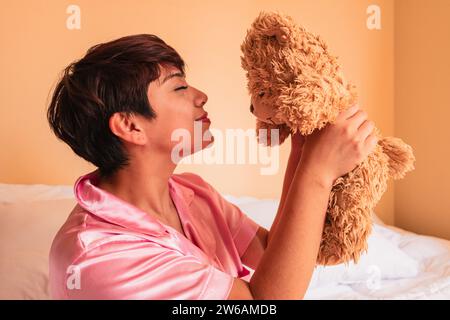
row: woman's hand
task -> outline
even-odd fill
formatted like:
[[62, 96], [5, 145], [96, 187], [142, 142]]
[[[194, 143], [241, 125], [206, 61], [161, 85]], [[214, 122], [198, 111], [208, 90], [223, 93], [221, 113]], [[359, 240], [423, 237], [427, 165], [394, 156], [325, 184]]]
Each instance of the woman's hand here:
[[351, 171], [367, 157], [374, 149], [378, 141], [374, 131], [374, 122], [367, 120], [367, 113], [355, 106], [340, 113], [333, 124], [328, 124], [320, 130], [316, 130], [312, 134], [307, 136], [303, 148], [300, 167], [319, 178], [321, 183], [327, 185], [331, 184], [339, 177]]

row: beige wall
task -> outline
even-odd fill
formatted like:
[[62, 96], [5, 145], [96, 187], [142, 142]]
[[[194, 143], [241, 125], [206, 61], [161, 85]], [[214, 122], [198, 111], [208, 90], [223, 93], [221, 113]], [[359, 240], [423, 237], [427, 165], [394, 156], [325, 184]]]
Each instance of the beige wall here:
[[395, 134], [407, 140], [415, 149], [416, 160], [416, 170], [405, 180], [395, 183], [395, 225], [420, 233], [434, 235], [450, 239], [450, 131], [449, 127], [450, 105], [450, 1], [446, 0], [432, 1], [402, 0], [395, 3]]
[[[398, 187], [399, 199], [396, 203], [399, 223], [413, 229], [417, 226], [404, 217], [415, 207], [417, 215], [426, 216], [429, 212], [424, 209], [433, 200], [436, 211], [448, 212], [449, 204], [441, 205], [431, 193], [429, 178], [424, 172], [437, 174], [438, 170], [428, 171], [431, 166], [422, 160], [422, 155], [427, 154], [439, 161], [429, 141], [420, 145], [418, 139], [425, 137], [414, 134], [411, 124], [417, 117], [430, 117], [418, 108], [417, 115], [401, 114], [401, 106], [394, 119], [394, 56], [394, 14], [399, 15], [394, 10], [394, 1], [376, 0], [381, 9], [382, 30], [368, 30], [366, 26], [366, 9], [373, 1], [360, 0], [280, 1], [97, 1], [5, 1], [0, 12], [2, 50], [0, 52], [0, 139], [2, 154], [0, 161], [0, 182], [8, 183], [72, 184], [76, 178], [93, 167], [73, 154], [71, 150], [52, 135], [45, 120], [45, 112], [51, 87], [55, 84], [59, 71], [72, 60], [80, 58], [91, 45], [126, 35], [140, 33], [155, 33], [178, 50], [187, 62], [188, 81], [208, 94], [209, 100], [205, 107], [210, 114], [213, 128], [224, 130], [228, 128], [253, 128], [254, 120], [248, 111], [249, 101], [245, 87], [245, 75], [240, 66], [240, 45], [249, 26], [260, 10], [277, 10], [285, 12], [327, 40], [333, 52], [338, 55], [347, 78], [355, 83], [359, 90], [361, 104], [385, 135], [394, 135], [394, 120], [402, 118], [396, 132], [414, 145], [419, 158], [418, 172]], [[200, 174], [220, 191], [240, 195], [251, 195], [261, 197], [279, 197], [288, 153], [288, 144], [281, 147], [281, 168], [276, 176], [261, 176], [257, 165], [181, 165], [176, 171], [192, 171]], [[377, 213], [388, 223], [394, 223], [394, 186], [392, 182], [389, 189], [376, 209]], [[68, 30], [65, 25], [67, 6], [73, 3], [81, 7], [81, 30]], [[406, 194], [415, 197], [420, 204], [408, 205], [403, 199]], [[434, 94], [434, 107], [443, 110], [443, 102]], [[432, 121], [421, 121], [421, 133], [431, 127]], [[431, 226], [440, 224], [440, 220], [430, 220], [427, 231], [434, 232]], [[427, 197], [420, 197], [417, 190], [424, 190], [421, 195], [428, 189]], [[442, 191], [445, 186], [437, 184]]]

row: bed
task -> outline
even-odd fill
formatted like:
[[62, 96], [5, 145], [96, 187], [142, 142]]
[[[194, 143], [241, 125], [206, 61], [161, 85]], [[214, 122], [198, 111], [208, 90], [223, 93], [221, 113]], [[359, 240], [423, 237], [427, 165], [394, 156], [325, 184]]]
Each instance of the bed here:
[[[450, 241], [434, 237], [420, 235], [385, 224], [374, 215], [373, 232], [369, 239], [369, 250], [361, 258], [360, 263], [326, 267], [318, 266], [314, 271], [305, 299], [450, 299]], [[72, 186], [58, 185], [37, 185], [0, 184], [0, 299], [49, 299], [48, 276], [48, 254], [53, 237], [75, 204]], [[274, 199], [260, 199], [252, 197], [240, 197], [224, 194], [225, 198], [236, 205], [251, 218], [269, 230], [278, 206], [278, 201]]]

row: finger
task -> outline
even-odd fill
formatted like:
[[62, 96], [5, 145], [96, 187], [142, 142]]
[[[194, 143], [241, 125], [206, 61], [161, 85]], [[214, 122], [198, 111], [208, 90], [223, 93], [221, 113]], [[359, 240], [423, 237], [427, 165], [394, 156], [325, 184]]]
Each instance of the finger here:
[[378, 143], [378, 138], [375, 132], [372, 132], [366, 139], [364, 143], [364, 152], [368, 154], [370, 154], [374, 149]]
[[362, 141], [366, 140], [369, 135], [373, 132], [375, 126], [373, 121], [367, 120], [359, 127], [356, 135], [357, 135], [358, 140]]
[[336, 119], [337, 120], [343, 120], [348, 118], [355, 114], [359, 109], [359, 106], [357, 105], [355, 105], [345, 110], [341, 111]]
[[358, 110], [354, 115], [349, 118], [348, 119], [349, 123], [350, 121], [349, 126], [355, 131], [357, 131], [359, 127], [363, 124], [365, 120], [367, 120], [368, 115], [367, 114], [364, 110]]

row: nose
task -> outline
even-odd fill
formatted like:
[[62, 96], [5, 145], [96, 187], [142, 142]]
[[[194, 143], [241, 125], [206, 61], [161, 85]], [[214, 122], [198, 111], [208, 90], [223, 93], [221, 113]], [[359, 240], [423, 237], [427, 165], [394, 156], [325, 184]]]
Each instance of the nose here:
[[197, 89], [192, 86], [190, 87], [193, 88], [196, 93], [195, 98], [195, 106], [199, 108], [201, 108], [205, 105], [208, 100], [208, 96], [203, 92]]
[[250, 108], [250, 112], [253, 113], [254, 109], [253, 105], [251, 103]]

